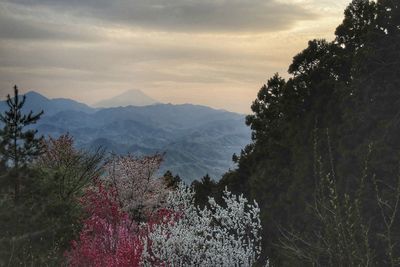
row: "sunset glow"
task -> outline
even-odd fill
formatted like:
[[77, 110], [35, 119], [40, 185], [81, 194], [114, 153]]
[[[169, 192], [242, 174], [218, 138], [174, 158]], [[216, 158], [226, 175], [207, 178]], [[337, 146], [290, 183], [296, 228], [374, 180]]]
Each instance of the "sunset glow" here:
[[316, 38], [332, 39], [335, 28], [343, 18], [343, 10], [349, 1], [323, 0], [253, 0], [249, 1], [231, 0], [184, 1], [180, 0], [163, 1], [159, 0], [109, 1], [57, 1], [43, 0], [35, 1], [20, 0], [16, 1], [0, 1], [0, 90], [2, 99], [14, 84], [18, 84], [23, 92], [34, 90], [51, 98], [58, 97], [70, 98], [89, 104], [121, 93], [130, 89], [139, 89], [158, 101], [168, 103], [195, 103], [247, 114], [259, 88], [276, 71], [287, 78], [287, 67], [293, 56], [306, 46], [308, 40]]

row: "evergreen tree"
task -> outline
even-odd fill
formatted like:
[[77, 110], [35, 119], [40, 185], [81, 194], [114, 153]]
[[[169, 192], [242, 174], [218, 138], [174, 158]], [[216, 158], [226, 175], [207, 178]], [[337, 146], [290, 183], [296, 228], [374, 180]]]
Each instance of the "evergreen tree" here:
[[193, 190], [195, 193], [195, 204], [198, 206], [202, 207], [202, 208], [208, 205], [208, 197], [210, 197], [214, 196], [214, 193], [216, 189], [216, 182], [207, 174], [203, 177], [202, 177], [200, 181], [196, 180], [192, 182], [191, 186]]
[[[308, 43], [308, 47], [294, 57], [289, 69], [290, 78], [286, 81], [275, 74], [260, 90], [252, 106], [253, 114], [247, 117], [246, 123], [252, 128], [252, 143], [245, 148], [239, 156], [234, 155], [234, 160], [237, 164], [237, 169], [229, 172], [218, 183], [217, 187], [226, 186], [235, 193], [243, 192], [250, 198], [255, 198], [260, 205], [263, 228], [264, 256], [268, 256], [273, 264], [280, 266], [293, 265], [281, 252], [281, 248], [274, 246], [282, 236], [281, 229], [294, 227], [298, 232], [311, 233], [316, 219], [308, 212], [315, 198], [316, 187], [320, 182], [320, 170], [325, 170], [338, 179], [336, 182], [338, 198], [342, 198], [347, 194], [351, 199], [356, 194], [360, 176], [363, 172], [363, 162], [370, 143], [375, 144], [370, 156], [367, 187], [365, 191], [365, 208], [361, 217], [371, 218], [371, 244], [376, 254], [376, 262], [383, 262], [385, 252], [377, 234], [384, 230], [383, 225], [374, 218], [380, 213], [371, 181], [374, 173], [389, 189], [394, 187], [398, 176], [400, 143], [398, 136], [400, 129], [400, 113], [398, 109], [400, 102], [400, 52], [400, 10], [398, 1], [386, 0], [373, 1], [363, 0], [353, 0], [346, 9], [344, 20], [336, 30], [336, 39], [330, 43], [325, 40], [313, 40]], [[392, 230], [399, 234], [397, 225]]]
[[173, 176], [172, 172], [168, 170], [167, 170], [163, 176], [162, 178], [167, 188], [176, 189], [179, 184], [180, 182], [181, 184], [181, 179], [179, 175], [177, 175]]
[[13, 180], [14, 188], [14, 198], [18, 199], [22, 182], [21, 169], [27, 166], [27, 164], [42, 153], [43, 147], [43, 137], [36, 138], [37, 130], [29, 129], [29, 126], [36, 123], [44, 112], [42, 111], [34, 115], [32, 111], [24, 115], [22, 109], [26, 100], [26, 96], [20, 97], [17, 86], [14, 86], [14, 97], [9, 96], [8, 94], [6, 103], [10, 109], [3, 114], [0, 114], [0, 121], [3, 125], [3, 129], [0, 131], [2, 160], [7, 167], [11, 169], [11, 176]]

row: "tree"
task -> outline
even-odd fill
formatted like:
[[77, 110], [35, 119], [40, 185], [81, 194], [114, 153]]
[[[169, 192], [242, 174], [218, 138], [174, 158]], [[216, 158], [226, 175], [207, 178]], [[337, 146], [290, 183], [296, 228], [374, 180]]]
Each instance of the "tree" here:
[[165, 207], [153, 211], [146, 221], [139, 223], [131, 218], [130, 214], [123, 210], [118, 199], [116, 187], [112, 185], [108, 186], [100, 182], [97, 186], [89, 189], [81, 200], [82, 204], [88, 216], [83, 220], [83, 226], [78, 239], [72, 242], [72, 248], [66, 253], [67, 265], [72, 266], [199, 266], [252, 266], [256, 261], [261, 251], [260, 242], [260, 229], [259, 209], [256, 202], [250, 203], [242, 196], [236, 196], [225, 190], [223, 197], [225, 207], [220, 206], [211, 197], [209, 208], [202, 209], [194, 204], [194, 191], [180, 183], [176, 190], [169, 192]]
[[101, 150], [91, 152], [75, 149], [72, 137], [68, 135], [63, 135], [56, 139], [51, 138], [43, 140], [44, 152], [32, 163], [28, 165], [24, 191], [18, 202], [12, 201], [7, 194], [1, 195], [0, 216], [0, 237], [0, 265], [13, 265], [25, 264], [41, 266], [45, 265], [58, 266], [62, 264], [64, 258], [62, 254], [66, 248], [70, 246], [70, 242], [79, 232], [81, 228], [80, 221], [84, 212], [77, 201], [87, 189], [95, 184], [102, 172], [102, 162], [103, 154]]
[[101, 149], [97, 149], [93, 152], [90, 152], [78, 149], [74, 147], [74, 139], [68, 134], [64, 134], [57, 138], [57, 139], [50, 137], [43, 142], [44, 149], [42, 155], [39, 156], [36, 166], [43, 172], [45, 177], [50, 177], [49, 183], [53, 183], [58, 189], [58, 197], [63, 201], [70, 200], [81, 195], [85, 187], [94, 183], [100, 177], [103, 172], [103, 165], [104, 151]]
[[164, 183], [165, 184], [167, 188], [176, 189], [179, 184], [180, 182], [181, 184], [181, 179], [179, 175], [177, 175], [173, 176], [172, 172], [168, 170], [164, 173], [164, 174], [162, 178]]
[[164, 201], [167, 194], [168, 190], [162, 179], [162, 178], [157, 177], [157, 172], [162, 162], [163, 157], [160, 153], [152, 156], [136, 157], [131, 155], [123, 156], [114, 156], [105, 166], [105, 174], [102, 178], [106, 185], [114, 187], [116, 191], [116, 195], [122, 210], [128, 212], [133, 219], [137, 221], [145, 220], [147, 215], [161, 206]]
[[357, 189], [353, 196], [338, 187], [337, 178], [332, 168], [327, 174], [323, 169], [322, 159], [319, 158], [316, 163], [318, 180], [314, 195], [314, 201], [309, 203], [310, 208], [305, 211], [308, 216], [312, 217], [311, 226], [306, 230], [280, 228], [280, 246], [284, 255], [297, 261], [299, 260], [313, 266], [373, 266], [375, 254], [370, 245], [371, 236], [368, 221], [363, 218], [362, 211], [366, 203], [364, 199], [367, 174], [367, 167], [359, 179]]
[[[399, 85], [400, 69], [400, 14], [398, 1], [386, 0], [373, 1], [363, 0], [353, 0], [346, 9], [344, 20], [337, 28], [335, 41], [330, 42], [323, 40], [311, 40], [306, 48], [294, 57], [288, 71], [291, 76], [286, 81], [274, 74], [261, 89], [251, 107], [253, 113], [246, 118], [246, 124], [252, 128], [252, 143], [245, 147], [240, 156], [233, 157], [237, 165], [237, 169], [224, 175], [216, 187], [228, 185], [230, 190], [243, 190], [247, 197], [256, 199], [260, 205], [264, 235], [263, 242], [264, 255], [268, 255], [272, 263], [278, 265], [294, 265], [281, 252], [281, 248], [275, 246], [281, 235], [280, 228], [294, 228], [301, 232], [310, 232], [315, 219], [308, 211], [313, 200], [313, 194], [322, 177], [315, 175], [317, 154], [330, 160], [323, 161], [324, 169], [333, 167], [332, 172], [337, 178], [336, 184], [341, 197], [347, 193], [351, 199], [356, 193], [364, 155], [370, 143], [374, 143], [376, 148], [370, 156], [370, 172], [380, 178], [389, 187], [395, 187], [398, 170], [400, 142], [398, 137], [400, 121], [398, 108], [400, 101]], [[373, 203], [373, 191], [370, 185], [366, 193], [370, 208], [363, 210], [363, 216], [371, 217], [371, 229], [376, 233], [382, 232], [383, 225], [375, 219], [375, 214], [379, 213], [379, 207]], [[384, 254], [377, 240], [373, 245], [380, 257]]]
[[213, 180], [211, 178], [207, 173], [206, 176], [202, 177], [200, 181], [194, 180], [191, 185], [195, 193], [195, 204], [201, 207], [205, 207], [208, 203], [208, 198], [214, 195], [214, 193], [216, 189], [216, 182]]
[[4, 125], [4, 129], [0, 132], [1, 140], [2, 160], [13, 170], [14, 186], [14, 198], [18, 199], [21, 183], [21, 176], [20, 169], [24, 167], [35, 158], [41, 154], [43, 150], [42, 142], [43, 137], [36, 138], [37, 130], [27, 129], [30, 125], [37, 123], [44, 111], [34, 114], [32, 111], [27, 114], [23, 114], [22, 109], [26, 100], [25, 94], [22, 99], [20, 98], [17, 86], [14, 86], [14, 95], [13, 99], [9, 94], [6, 102], [9, 108], [4, 114], [0, 114], [0, 120]]
[[[260, 241], [260, 235], [261, 225], [259, 217], [259, 209], [256, 202], [250, 203], [242, 195], [236, 196], [225, 190], [223, 194], [224, 206], [218, 205], [213, 198], [209, 198], [209, 208], [199, 208], [194, 201], [194, 191], [181, 183], [176, 191], [168, 193], [167, 206], [162, 210], [163, 217], [158, 219], [158, 223], [148, 225], [148, 234], [143, 238], [144, 244], [143, 263], [153, 265], [158, 262], [168, 266], [253, 266], [261, 252]], [[160, 217], [160, 212], [155, 214]]]
[[83, 226], [79, 235], [79, 239], [72, 242], [72, 248], [66, 254], [68, 266], [89, 266], [98, 267], [102, 266], [119, 267], [136, 267], [140, 266], [143, 248], [143, 244], [138, 233], [138, 225], [130, 219], [128, 214], [121, 209], [117, 200], [115, 188], [107, 189], [100, 182], [96, 187], [87, 191], [81, 201], [89, 216], [83, 221]]
[[366, 0], [353, 0], [348, 6], [345, 10], [344, 14], [345, 16], [343, 21], [337, 28], [335, 32], [336, 36], [336, 42], [343, 48], [347, 50], [352, 57], [364, 46], [367, 41], [367, 35], [370, 28], [374, 23], [376, 12], [376, 5], [374, 1]]
[[398, 266], [400, 262], [399, 210], [400, 196], [400, 175], [396, 176], [394, 184], [386, 179], [381, 179], [374, 174], [370, 175], [369, 165], [370, 157], [373, 153], [373, 145], [369, 145], [369, 150], [365, 159], [363, 173], [359, 175], [357, 186], [349, 189], [338, 186], [334, 170], [327, 173], [322, 169], [321, 159], [317, 162], [320, 179], [314, 194], [314, 203], [309, 203], [310, 208], [307, 212], [309, 216], [313, 217], [312, 225], [307, 231], [291, 230], [281, 228], [280, 246], [284, 254], [289, 258], [293, 258], [314, 266]]

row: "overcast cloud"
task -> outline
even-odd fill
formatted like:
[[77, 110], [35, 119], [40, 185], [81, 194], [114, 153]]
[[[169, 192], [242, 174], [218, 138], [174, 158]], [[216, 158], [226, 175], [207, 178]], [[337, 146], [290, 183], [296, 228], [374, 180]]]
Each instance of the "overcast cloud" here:
[[38, 0], [32, 1], [18, 0], [12, 1], [14, 5], [35, 10], [51, 10], [58, 13], [67, 14], [74, 18], [80, 18], [84, 17], [96, 19], [100, 22], [123, 25], [130, 27], [168, 31], [176, 31], [225, 32], [230, 31], [237, 32], [246, 31], [250, 32], [269, 31], [276, 31], [290, 27], [295, 22], [299, 20], [316, 18], [316, 14], [303, 8], [300, 4], [279, 3], [273, 0], [133, 0], [129, 1], [123, 0], [51, 0]]
[[50, 97], [70, 97], [90, 104], [132, 88], [138, 88], [159, 101], [177, 103], [191, 102], [241, 112], [248, 112], [251, 102], [262, 83], [275, 72], [285, 72], [292, 56], [305, 46], [309, 38], [331, 37], [335, 26], [339, 23], [346, 1], [288, 0], [121, 0], [34, 0], [0, 1], [0, 93], [7, 93], [14, 84], [19, 84], [23, 91], [36, 90]]

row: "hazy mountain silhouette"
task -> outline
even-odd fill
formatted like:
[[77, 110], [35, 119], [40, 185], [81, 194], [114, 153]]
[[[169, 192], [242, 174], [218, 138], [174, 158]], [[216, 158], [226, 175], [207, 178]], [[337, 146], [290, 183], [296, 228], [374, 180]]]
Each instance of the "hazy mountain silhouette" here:
[[[73, 100], [62, 98], [49, 99], [42, 95], [33, 91], [29, 91], [31, 92], [26, 93], [27, 100], [26, 105], [22, 108], [26, 112], [32, 110], [36, 112], [43, 110], [45, 111], [45, 116], [53, 115], [59, 112], [68, 110], [79, 111], [90, 113], [96, 110], [87, 105]], [[4, 112], [8, 107], [5, 101], [0, 101], [0, 112]]]
[[143, 106], [150, 105], [154, 104], [158, 102], [145, 94], [140, 90], [133, 89], [125, 92], [112, 98], [103, 100], [99, 102], [94, 105], [96, 107], [103, 108], [116, 107], [137, 106]]
[[[35, 127], [44, 135], [57, 136], [69, 132], [74, 138], [79, 147], [90, 149], [101, 145], [109, 151], [121, 154], [130, 153], [138, 155], [149, 154], [159, 152], [166, 152], [165, 162], [162, 166], [162, 171], [170, 170], [187, 181], [200, 178], [207, 173], [216, 179], [233, 166], [231, 159], [233, 153], [238, 153], [244, 146], [250, 142], [250, 130], [244, 125], [244, 115], [218, 110], [203, 106], [187, 104], [180, 105], [164, 104], [156, 104], [141, 107], [135, 106], [95, 109], [69, 99], [49, 99], [37, 93], [31, 92], [27, 94], [26, 111], [31, 110], [38, 111], [43, 109], [45, 114]], [[0, 102], [0, 112], [6, 108], [5, 102]]]

